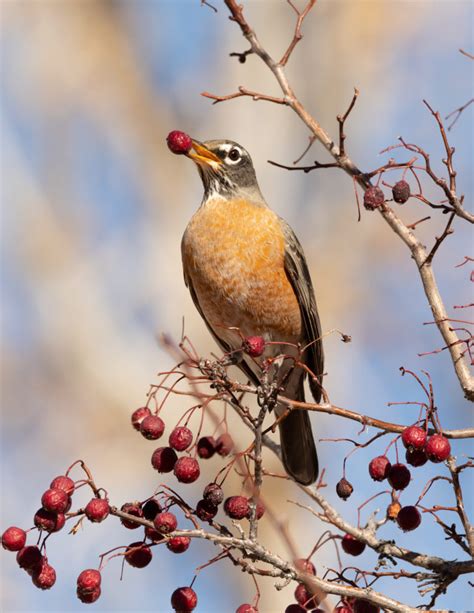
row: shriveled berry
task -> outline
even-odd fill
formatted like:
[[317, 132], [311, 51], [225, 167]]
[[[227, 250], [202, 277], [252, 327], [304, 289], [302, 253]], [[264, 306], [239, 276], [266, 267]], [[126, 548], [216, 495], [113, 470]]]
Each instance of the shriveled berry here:
[[42, 563], [33, 571], [32, 576], [32, 581], [35, 586], [41, 589], [46, 590], [51, 588], [55, 584], [56, 580], [56, 572], [54, 568], [44, 559]]
[[197, 453], [200, 458], [205, 459], [209, 459], [215, 454], [216, 450], [216, 442], [213, 436], [206, 436], [200, 438], [197, 443]]
[[362, 599], [357, 599], [353, 604], [352, 608], [354, 613], [379, 613], [380, 609], [377, 605], [373, 604], [366, 600]]
[[[257, 520], [261, 519], [265, 512], [265, 507], [264, 503], [260, 500], [257, 500], [256, 508], [256, 512], [255, 516]], [[247, 518], [250, 519], [251, 513], [250, 505], [251, 501], [251, 498], [248, 498], [249, 508], [248, 515], [247, 513]]]
[[134, 542], [128, 546], [125, 552], [125, 559], [127, 563], [134, 567], [139, 568], [144, 568], [151, 562], [152, 558], [152, 552], [149, 546], [140, 542]]
[[174, 467], [174, 473], [177, 479], [182, 483], [191, 483], [195, 481], [199, 478], [200, 474], [200, 469], [198, 461], [196, 459], [189, 457], [180, 457], [177, 461]]
[[162, 508], [160, 504], [156, 498], [152, 498], [143, 503], [142, 509], [143, 517], [148, 520], [153, 521], [157, 514], [161, 512]]
[[106, 519], [110, 512], [110, 508], [108, 500], [101, 498], [93, 498], [88, 503], [85, 508], [85, 514], [90, 521], [98, 523]]
[[168, 447], [161, 447], [156, 449], [152, 455], [151, 460], [152, 465], [158, 472], [163, 473], [167, 473], [172, 471], [178, 459], [176, 452], [172, 448]]
[[192, 141], [191, 137], [182, 131], [174, 130], [169, 133], [167, 137], [167, 143], [168, 147], [173, 153], [178, 154], [186, 154], [191, 150], [192, 146]]
[[285, 613], [306, 613], [306, 609], [300, 605], [295, 603], [291, 603], [293, 604], [288, 605], [285, 610]]
[[169, 512], [162, 512], [156, 516], [153, 522], [156, 530], [161, 534], [168, 534], [174, 531], [177, 527], [177, 518], [173, 513]]
[[140, 427], [140, 432], [146, 439], [151, 440], [155, 440], [159, 439], [162, 435], [165, 429], [165, 425], [163, 421], [159, 416], [153, 415], [149, 415], [144, 418], [141, 422]]
[[402, 435], [402, 441], [406, 449], [422, 449], [425, 447], [427, 438], [426, 430], [418, 426], [411, 426], [403, 430]]
[[410, 197], [411, 193], [410, 186], [405, 180], [401, 180], [394, 184], [392, 189], [392, 193], [394, 201], [400, 204], [406, 203]]
[[401, 508], [397, 516], [397, 522], [400, 528], [405, 531], [411, 531], [417, 528], [421, 523], [421, 514], [415, 506], [406, 506]]
[[393, 501], [387, 508], [387, 518], [393, 521], [395, 521], [401, 508], [401, 504], [397, 501]]
[[65, 518], [64, 514], [60, 513], [55, 513], [48, 511], [44, 508], [40, 508], [36, 513], [34, 517], [34, 523], [37, 528], [51, 533], [56, 532], [62, 529], [65, 523]]
[[311, 575], [316, 575], [316, 570], [314, 565], [310, 560], [306, 559], [300, 559], [302, 558], [294, 560], [294, 564], [295, 566], [299, 571], [307, 573]]
[[79, 575], [77, 579], [77, 589], [83, 592], [91, 592], [98, 588], [101, 584], [101, 574], [99, 570], [93, 569], [84, 569]]
[[249, 506], [248, 499], [243, 496], [231, 496], [225, 500], [224, 507], [224, 511], [230, 518], [239, 520], [244, 518], [248, 516], [249, 510]]
[[27, 546], [19, 550], [16, 557], [16, 561], [20, 567], [26, 570], [34, 569], [42, 560], [42, 554], [37, 546]]
[[418, 467], [423, 465], [429, 460], [424, 449], [410, 449], [412, 448], [406, 450], [405, 458], [407, 463], [415, 467]]
[[375, 186], [371, 186], [365, 191], [363, 200], [364, 206], [367, 210], [374, 210], [379, 207], [384, 203], [385, 197], [383, 192], [380, 188]]
[[190, 429], [185, 426], [177, 426], [171, 433], [169, 437], [169, 446], [178, 451], [183, 451], [187, 449], [191, 444], [193, 439], [193, 435]]
[[203, 521], [209, 521], [213, 519], [216, 515], [218, 511], [218, 507], [211, 502], [211, 500], [203, 499], [197, 502], [196, 509], [196, 516]]
[[348, 480], [343, 477], [338, 482], [336, 486], [336, 492], [340, 499], [346, 500], [350, 497], [353, 491], [353, 486]]
[[296, 587], [294, 595], [297, 602], [302, 606], [307, 609], [317, 607], [319, 603], [315, 596], [314, 597], [302, 582]]
[[[139, 502], [129, 502], [122, 505], [121, 510], [123, 512], [138, 518], [143, 518], [143, 511], [141, 507]], [[121, 518], [120, 520], [123, 526], [131, 530], [139, 528], [140, 524], [137, 523], [130, 519]]]
[[264, 353], [265, 347], [265, 341], [263, 337], [259, 336], [250, 336], [245, 339], [243, 344], [243, 348], [245, 352], [251, 357], [255, 358], [260, 357]]
[[51, 489], [59, 489], [65, 491], [68, 496], [71, 496], [73, 493], [75, 488], [75, 484], [73, 480], [67, 476], [60, 475], [54, 478], [51, 483], [50, 486]]
[[217, 453], [223, 457], [228, 456], [232, 451], [234, 447], [234, 441], [229, 433], [224, 433], [220, 435], [216, 441], [216, 449]]
[[101, 594], [101, 588], [99, 587], [94, 590], [90, 591], [83, 591], [79, 589], [76, 590], [76, 593], [79, 599], [82, 603], [89, 604], [96, 602], [99, 598]]
[[236, 610], [235, 613], [258, 613], [258, 610], [250, 604], [246, 603], [242, 603]]
[[342, 548], [346, 553], [355, 556], [359, 555], [365, 550], [366, 544], [349, 534], [345, 534], [342, 540], [341, 544]]
[[26, 532], [20, 528], [12, 526], [5, 530], [2, 536], [2, 547], [7, 550], [12, 551], [19, 551], [25, 546], [26, 540]]
[[48, 511], [55, 513], [63, 513], [67, 510], [70, 500], [68, 495], [64, 490], [58, 489], [47, 489], [43, 494], [41, 500], [42, 506]]
[[388, 459], [385, 455], [374, 457], [369, 464], [369, 473], [372, 479], [376, 481], [383, 481], [387, 477], [391, 467], [391, 465]]
[[397, 490], [402, 490], [406, 488], [410, 482], [411, 476], [409, 469], [404, 465], [400, 463], [397, 463], [392, 465], [388, 473], [388, 482], [390, 483], [391, 487]]
[[177, 554], [185, 552], [189, 547], [191, 539], [185, 536], [176, 536], [168, 539], [166, 545], [169, 550]]
[[146, 417], [151, 415], [151, 410], [147, 407], [140, 407], [133, 412], [131, 418], [131, 422], [134, 429], [140, 430], [140, 426], [142, 422]]
[[171, 604], [174, 610], [179, 612], [186, 613], [194, 610], [197, 605], [198, 600], [196, 594], [192, 588], [188, 587], [181, 587], [176, 589], [173, 593], [171, 597]]
[[217, 483], [213, 482], [208, 484], [204, 489], [203, 494], [203, 498], [208, 501], [217, 506], [222, 503], [224, 497], [224, 493], [221, 487]]
[[451, 452], [451, 447], [448, 439], [442, 435], [438, 434], [434, 434], [428, 439], [425, 450], [428, 457], [431, 462], [437, 463], [445, 461], [449, 456]]

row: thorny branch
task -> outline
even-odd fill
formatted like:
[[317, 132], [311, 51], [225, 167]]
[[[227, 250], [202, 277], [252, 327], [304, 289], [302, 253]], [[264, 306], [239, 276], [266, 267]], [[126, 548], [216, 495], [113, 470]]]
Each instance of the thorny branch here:
[[[378, 210], [383, 219], [407, 246], [417, 266], [424, 290], [435, 321], [451, 356], [451, 360], [460, 384], [467, 399], [474, 401], [474, 379], [471, 374], [456, 332], [448, 323], [448, 315], [439, 291], [428, 252], [421, 241], [414, 233], [413, 224], [409, 227], [401, 220], [386, 201]], [[344, 146], [338, 146], [318, 122], [307, 110], [297, 97], [287, 78], [282, 61], [275, 61], [261, 44], [256, 34], [244, 17], [243, 7], [234, 0], [224, 0], [230, 12], [230, 19], [238, 24], [251, 49], [268, 67], [275, 77], [283, 94], [283, 98], [277, 98], [276, 102], [289, 106], [301, 119], [311, 132], [315, 140], [319, 141], [335, 161], [336, 166], [348, 173], [363, 190], [367, 189], [371, 184], [367, 173], [362, 172], [346, 153]], [[449, 176], [449, 184], [435, 175], [431, 169], [429, 155], [416, 148], [412, 149], [424, 156], [427, 172], [435, 183], [443, 190], [450, 205], [457, 216], [474, 223], [474, 216], [464, 209], [462, 199], [456, 195], [455, 173], [452, 163], [453, 149], [449, 145], [439, 113], [427, 105], [436, 120], [446, 151], [445, 163]], [[272, 97], [256, 93], [243, 93], [239, 90], [237, 94], [219, 97], [205, 92], [207, 97], [220, 101], [246, 95], [256, 99], [271, 99]], [[305, 17], [313, 5], [310, 1], [303, 12]], [[302, 21], [298, 20], [295, 33], [296, 39]], [[285, 54], [282, 59], [287, 61], [289, 56]], [[294, 47], [289, 46], [290, 55]]]

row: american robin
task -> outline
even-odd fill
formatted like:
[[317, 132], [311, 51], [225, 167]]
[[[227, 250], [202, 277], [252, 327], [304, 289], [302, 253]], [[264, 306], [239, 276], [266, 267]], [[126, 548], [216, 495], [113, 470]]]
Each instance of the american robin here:
[[[297, 355], [297, 346], [305, 347], [301, 359], [319, 380], [309, 379], [310, 389], [316, 402], [320, 401], [323, 354], [320, 323], [312, 284], [302, 247], [289, 225], [268, 207], [260, 191], [250, 155], [243, 147], [229, 140], [215, 140], [203, 142], [189, 139], [189, 150], [184, 153], [196, 163], [204, 188], [204, 196], [200, 207], [189, 222], [182, 240], [182, 256], [185, 281], [197, 308], [212, 334], [224, 351], [231, 351], [242, 346], [242, 337], [261, 336], [268, 341], [294, 344], [280, 346], [267, 344], [263, 358], [274, 357], [283, 353]], [[318, 477], [318, 460], [308, 412], [294, 409], [279, 424], [283, 464], [288, 474], [301, 484], [312, 484]], [[284, 391], [287, 397], [297, 400], [304, 400], [305, 369], [294, 366], [296, 360], [284, 359], [278, 373], [279, 380], [284, 382]], [[259, 361], [246, 355], [238, 366], [258, 386], [261, 373]], [[285, 412], [288, 407], [278, 404], [275, 409], [277, 417]]]

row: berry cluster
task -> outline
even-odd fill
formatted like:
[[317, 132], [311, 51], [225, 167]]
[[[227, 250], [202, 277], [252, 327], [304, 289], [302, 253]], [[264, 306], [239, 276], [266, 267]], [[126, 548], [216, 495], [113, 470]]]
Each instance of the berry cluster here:
[[[368, 210], [374, 210], [382, 206], [386, 199], [383, 190], [377, 186], [370, 186], [365, 190], [363, 199], [364, 207]], [[392, 188], [392, 197], [395, 202], [399, 204], [405, 204], [411, 196], [410, 184], [403, 179], [396, 183]]]

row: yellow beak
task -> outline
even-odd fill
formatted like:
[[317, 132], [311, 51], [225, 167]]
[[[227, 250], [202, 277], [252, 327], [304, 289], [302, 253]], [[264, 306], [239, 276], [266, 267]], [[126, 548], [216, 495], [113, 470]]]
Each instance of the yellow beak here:
[[212, 165], [213, 163], [222, 164], [222, 160], [218, 156], [198, 142], [193, 140], [192, 145], [194, 152], [190, 151], [188, 155], [195, 163], [199, 164]]

